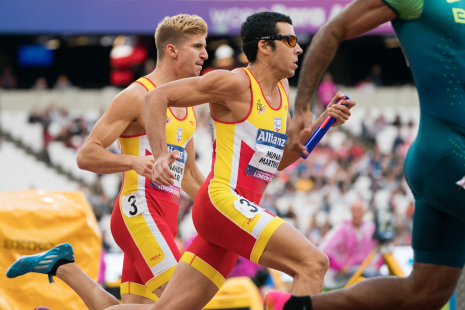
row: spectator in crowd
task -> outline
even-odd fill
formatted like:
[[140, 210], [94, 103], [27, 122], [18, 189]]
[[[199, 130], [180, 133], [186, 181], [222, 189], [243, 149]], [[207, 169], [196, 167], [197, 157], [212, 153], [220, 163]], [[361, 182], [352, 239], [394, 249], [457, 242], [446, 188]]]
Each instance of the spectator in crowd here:
[[[365, 259], [376, 247], [378, 243], [371, 238], [375, 230], [375, 226], [372, 222], [364, 221], [363, 218], [365, 214], [365, 207], [363, 202], [357, 200], [351, 207], [352, 220], [348, 220], [341, 223], [329, 232], [321, 244], [320, 249], [328, 256], [330, 263], [330, 268], [325, 279], [325, 283], [329, 286], [342, 287], [357, 270]], [[379, 267], [383, 264], [381, 259], [364, 269], [363, 276], [368, 277], [379, 275]]]
[[371, 92], [375, 90], [376, 86], [371, 76], [369, 76], [364, 79], [357, 82], [355, 86], [359, 91]]
[[392, 153], [395, 154], [397, 153], [399, 146], [401, 146], [404, 142], [404, 140], [401, 134], [401, 126], [397, 127], [397, 134], [393, 144]]
[[393, 120], [392, 125], [396, 127], [400, 127], [402, 124], [401, 118], [399, 114], [396, 114], [394, 121]]
[[17, 86], [17, 81], [16, 77], [13, 73], [13, 71], [11, 67], [10, 66], [6, 66], [3, 70], [3, 74], [0, 77], [0, 88], [9, 89], [15, 89]]
[[47, 81], [46, 81], [45, 77], [39, 77], [34, 84], [32, 88], [32, 89], [37, 90], [44, 90], [48, 89]]
[[375, 140], [377, 135], [383, 131], [387, 125], [387, 123], [384, 118], [383, 113], [376, 118], [374, 125], [373, 123], [373, 125], [370, 133], [373, 140]]
[[312, 216], [306, 234], [307, 238], [314, 244], [317, 245], [321, 243], [321, 239], [325, 236], [328, 231], [329, 225], [329, 221], [328, 212], [315, 212]]
[[370, 114], [368, 110], [367, 110], [366, 114], [362, 122], [362, 135], [364, 139], [368, 142], [372, 144], [375, 144], [377, 135], [384, 130], [387, 125], [383, 115], [382, 114], [378, 116], [373, 124], [371, 125], [368, 124], [368, 120], [370, 119]]
[[62, 74], [57, 78], [56, 84], [55, 82], [54, 88], [58, 90], [67, 90], [72, 89], [73, 86], [72, 85], [67, 76], [68, 75]]
[[298, 217], [296, 213], [295, 213], [292, 205], [289, 205], [289, 206], [286, 212], [285, 213], [280, 215], [281, 216], [286, 219], [288, 219], [292, 220], [293, 223], [292, 223], [295, 228], [299, 229]]
[[40, 123], [42, 122], [42, 118], [41, 115], [37, 109], [38, 108], [33, 108], [30, 113], [28, 120], [28, 123]]
[[276, 199], [274, 199], [273, 195], [268, 192], [265, 192], [261, 202], [260, 206], [269, 212], [275, 215], [279, 214], [278, 213], [276, 206]]
[[372, 66], [371, 71], [371, 76], [370, 74], [371, 79], [376, 86], [382, 86], [383, 84], [382, 68], [381, 67], [379, 64], [376, 64]]
[[337, 93], [337, 87], [333, 80], [333, 76], [330, 72], [326, 72], [323, 77], [322, 81], [319, 86], [318, 88], [318, 92], [317, 92], [319, 100], [321, 104], [324, 108], [330, 103], [333, 98], [335, 93]]
[[205, 75], [209, 72], [219, 69], [231, 70], [238, 66], [234, 57], [234, 49], [227, 44], [221, 44], [216, 50], [214, 54], [214, 58], [212, 60], [212, 66], [209, 66], [203, 69], [201, 75]]

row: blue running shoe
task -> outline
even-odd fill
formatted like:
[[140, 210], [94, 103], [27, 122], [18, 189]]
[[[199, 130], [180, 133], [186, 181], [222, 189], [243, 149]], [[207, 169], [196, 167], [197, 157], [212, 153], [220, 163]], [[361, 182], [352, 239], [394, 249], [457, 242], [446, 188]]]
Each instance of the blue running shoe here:
[[16, 262], [7, 270], [6, 275], [9, 278], [13, 278], [32, 272], [40, 273], [44, 274], [48, 274], [50, 284], [53, 283], [53, 275], [50, 273], [56, 263], [61, 260], [66, 260], [70, 262], [74, 262], [74, 254], [72, 246], [68, 243], [64, 243], [57, 246], [45, 252], [40, 253], [32, 255], [23, 256], [16, 260]]

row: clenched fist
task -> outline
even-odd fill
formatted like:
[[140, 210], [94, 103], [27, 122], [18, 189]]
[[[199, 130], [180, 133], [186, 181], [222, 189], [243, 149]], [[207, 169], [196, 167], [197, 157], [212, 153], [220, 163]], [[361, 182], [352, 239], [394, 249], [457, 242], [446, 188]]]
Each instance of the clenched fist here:
[[173, 180], [175, 177], [173, 173], [171, 172], [170, 167], [175, 161], [175, 160], [179, 159], [179, 151], [174, 151], [170, 153], [156, 158], [155, 162], [152, 169], [152, 181], [156, 184], [160, 186], [170, 186], [174, 184]]

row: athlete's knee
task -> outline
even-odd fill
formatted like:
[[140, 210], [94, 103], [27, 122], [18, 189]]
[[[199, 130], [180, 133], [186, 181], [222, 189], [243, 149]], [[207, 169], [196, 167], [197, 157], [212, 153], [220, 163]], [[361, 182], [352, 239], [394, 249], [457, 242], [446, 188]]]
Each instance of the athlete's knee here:
[[321, 251], [319, 249], [316, 255], [314, 263], [316, 264], [315, 269], [323, 278], [329, 268], [329, 260], [328, 256], [324, 253]]
[[306, 275], [310, 277], [314, 277], [323, 278], [327, 271], [329, 267], [329, 260], [326, 254], [318, 249], [314, 249], [308, 256], [306, 256], [302, 262], [303, 266], [299, 266], [298, 271], [297, 269], [297, 274], [301, 274]]

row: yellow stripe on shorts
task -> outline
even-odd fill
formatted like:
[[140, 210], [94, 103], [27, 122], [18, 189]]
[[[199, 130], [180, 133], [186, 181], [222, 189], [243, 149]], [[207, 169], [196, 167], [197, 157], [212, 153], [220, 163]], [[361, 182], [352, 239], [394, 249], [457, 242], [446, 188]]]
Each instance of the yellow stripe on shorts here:
[[196, 269], [208, 278], [220, 289], [223, 285], [226, 279], [215, 269], [203, 260], [197, 256], [192, 253], [186, 251], [183, 255], [180, 260], [190, 265]]
[[150, 291], [147, 287], [138, 283], [128, 282], [126, 282], [121, 284], [120, 289], [121, 296], [124, 294], [132, 294], [144, 297], [148, 299], [150, 299], [154, 301], [158, 301], [158, 297]]
[[251, 253], [250, 260], [251, 261], [258, 264], [259, 260], [263, 253], [272, 235], [281, 224], [285, 223], [285, 221], [279, 217], [275, 217], [265, 226], [258, 237], [253, 249]]
[[154, 278], [150, 280], [146, 283], [146, 287], [152, 292], [170, 280], [176, 266], [173, 266], [159, 275]]

